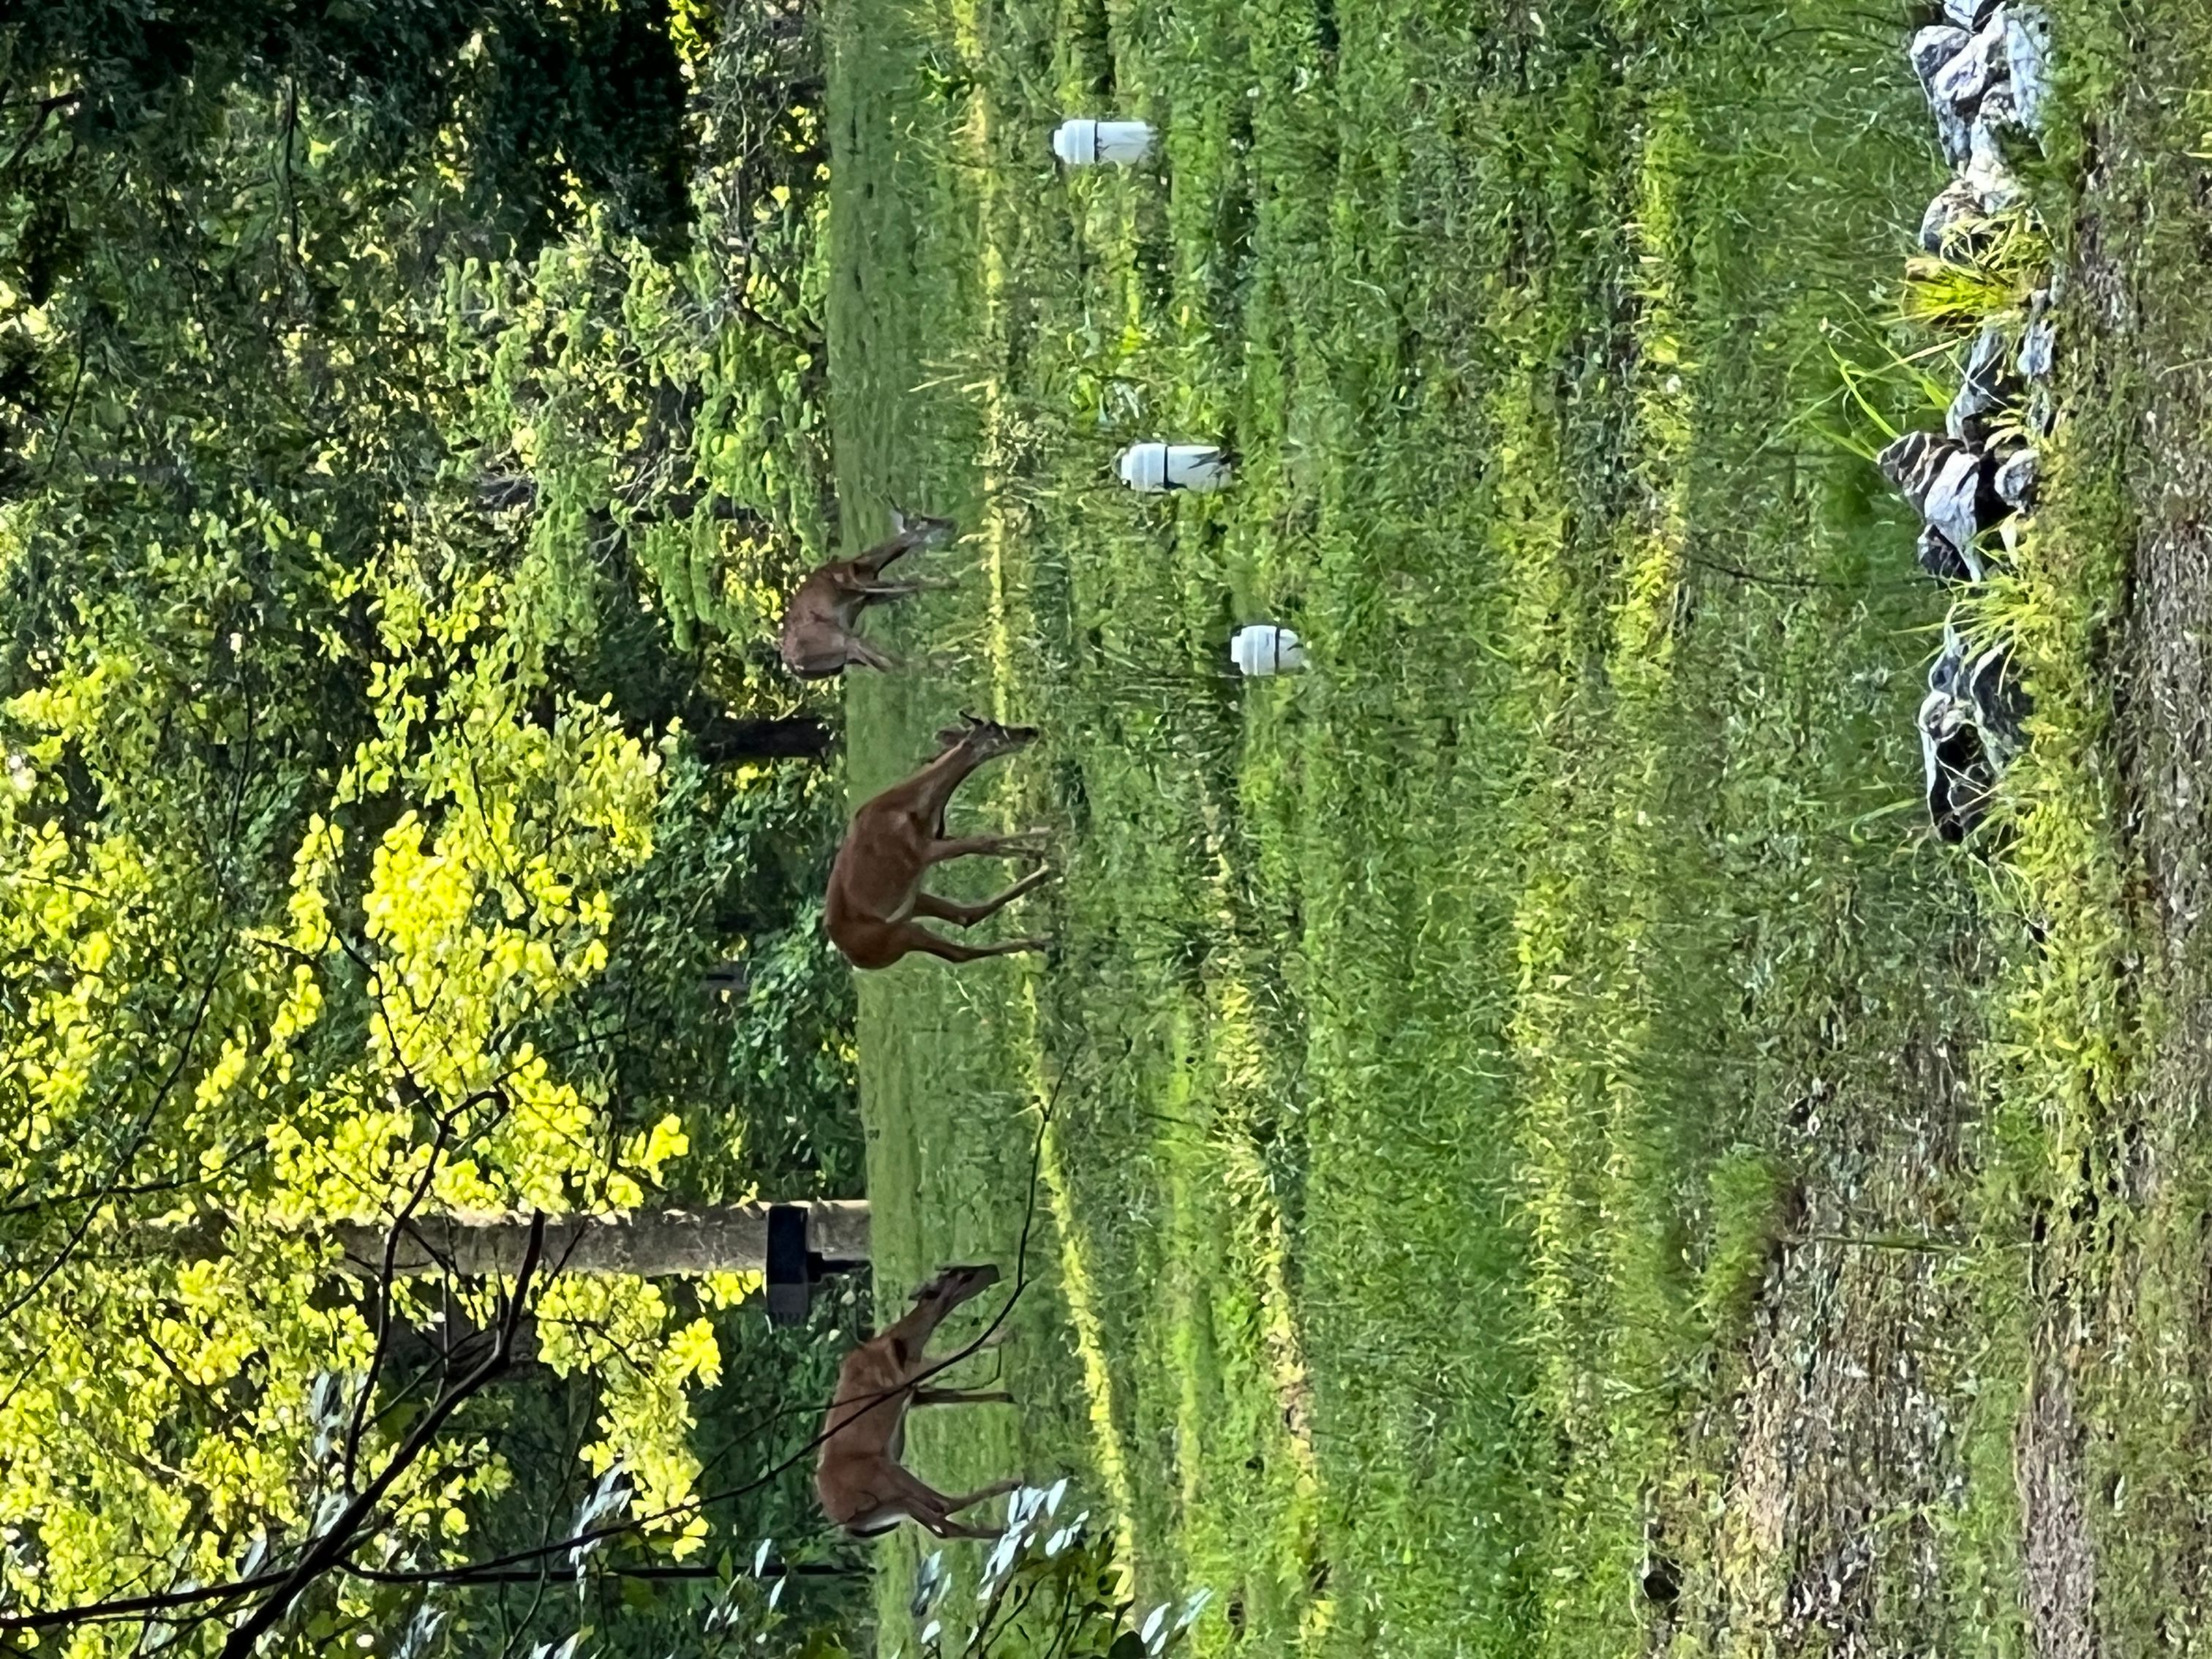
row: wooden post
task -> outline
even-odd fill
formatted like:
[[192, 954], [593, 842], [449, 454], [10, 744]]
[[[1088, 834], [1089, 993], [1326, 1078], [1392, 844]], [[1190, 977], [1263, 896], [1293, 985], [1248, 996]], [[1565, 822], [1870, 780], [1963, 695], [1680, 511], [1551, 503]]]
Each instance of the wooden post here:
[[[542, 1252], [542, 1273], [661, 1278], [724, 1272], [764, 1273], [768, 1265], [769, 1203], [751, 1203], [694, 1211], [666, 1210], [548, 1218]], [[528, 1218], [495, 1214], [436, 1213], [416, 1216], [401, 1232], [392, 1263], [395, 1276], [416, 1276], [447, 1271], [468, 1278], [511, 1277], [520, 1266], [532, 1228]], [[870, 1256], [869, 1204], [861, 1200], [816, 1200], [806, 1204], [810, 1248], [825, 1258], [865, 1262]], [[390, 1230], [383, 1224], [342, 1224], [309, 1232], [338, 1243], [343, 1269], [371, 1279], [381, 1273]], [[228, 1218], [213, 1215], [167, 1232], [166, 1251], [185, 1261], [206, 1259], [227, 1253]]]

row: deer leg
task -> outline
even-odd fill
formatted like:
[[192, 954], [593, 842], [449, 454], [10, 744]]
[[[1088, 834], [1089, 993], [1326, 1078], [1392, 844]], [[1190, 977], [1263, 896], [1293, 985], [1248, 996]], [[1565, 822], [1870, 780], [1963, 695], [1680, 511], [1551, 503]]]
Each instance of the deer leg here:
[[929, 1389], [916, 1389], [910, 1398], [910, 1404], [915, 1407], [990, 1403], [1013, 1404], [1012, 1393], [1003, 1390], [984, 1391]]
[[1018, 1478], [997, 1482], [960, 1497], [945, 1499], [948, 1513], [954, 1513], [994, 1498], [1012, 1493], [1020, 1489], [1025, 1483]]
[[870, 603], [877, 603], [937, 591], [950, 591], [958, 586], [958, 582], [947, 579], [917, 578], [905, 582], [864, 585], [854, 590]]
[[890, 1464], [883, 1469], [880, 1478], [896, 1496], [896, 1500], [910, 1517], [938, 1538], [963, 1537], [986, 1539], [999, 1537], [999, 1529], [966, 1526], [950, 1518], [957, 1511], [984, 1498], [1013, 1488], [1013, 1485], [991, 1488], [957, 1499], [939, 1492], [899, 1465]]
[[956, 964], [987, 957], [1014, 954], [1025, 951], [1042, 952], [1049, 948], [1049, 940], [1042, 938], [1023, 939], [981, 946], [957, 943], [908, 921], [896, 930], [892, 941], [906, 952], [924, 952]]
[[1036, 839], [1045, 832], [1033, 831], [1014, 836], [981, 836], [934, 839], [924, 852], [925, 863], [933, 865], [971, 856], [1010, 856], [1038, 859], [1047, 856], [1044, 849]]
[[994, 1540], [1001, 1536], [1001, 1528], [971, 1526], [955, 1522], [946, 1516], [933, 1516], [927, 1518], [917, 1517], [925, 1528], [941, 1540], [964, 1538], [985, 1540]]
[[1042, 866], [992, 898], [972, 904], [963, 904], [921, 891], [916, 894], [913, 914], [966, 927], [980, 922], [1048, 879], [1052, 872]]

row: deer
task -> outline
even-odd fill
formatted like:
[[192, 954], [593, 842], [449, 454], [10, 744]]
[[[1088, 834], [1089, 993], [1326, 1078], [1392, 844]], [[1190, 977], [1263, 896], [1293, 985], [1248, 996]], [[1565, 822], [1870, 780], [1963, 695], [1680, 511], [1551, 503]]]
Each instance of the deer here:
[[856, 557], [823, 564], [803, 579], [787, 606], [780, 641], [781, 659], [790, 672], [801, 679], [830, 678], [856, 665], [889, 672], [899, 666], [896, 659], [871, 644], [855, 631], [862, 613], [872, 605], [953, 585], [925, 578], [890, 583], [883, 580], [884, 569], [911, 550], [939, 545], [957, 529], [953, 520], [907, 513], [891, 507], [892, 536]]
[[[957, 786], [986, 761], [1026, 747], [1039, 735], [1035, 728], [1006, 726], [963, 712], [961, 725], [939, 732], [939, 752], [919, 771], [865, 803], [855, 813], [831, 868], [825, 902], [825, 928], [836, 948], [858, 969], [886, 968], [912, 952], [924, 952], [956, 964], [988, 957], [1048, 951], [1051, 941], [1041, 936], [984, 945], [962, 944], [920, 925], [916, 917], [945, 921], [964, 929], [983, 921], [1048, 879], [1042, 829], [1014, 836], [949, 836], [945, 819], [947, 805]], [[927, 893], [921, 884], [932, 866], [967, 856], [1010, 856], [1038, 860], [1039, 866], [992, 898], [966, 905]]]
[[[1023, 1487], [1021, 1480], [1003, 1480], [958, 1496], [940, 1493], [902, 1466], [906, 1414], [912, 1407], [1012, 1402], [1010, 1393], [935, 1388], [923, 1383], [948, 1362], [929, 1358], [926, 1346], [935, 1330], [953, 1310], [999, 1281], [999, 1268], [986, 1265], [946, 1267], [915, 1293], [912, 1306], [901, 1318], [849, 1352], [842, 1364], [820, 1443], [816, 1476], [817, 1494], [826, 1516], [852, 1537], [878, 1536], [894, 1530], [902, 1520], [912, 1520], [939, 1539], [995, 1537], [997, 1531], [955, 1521], [959, 1511]], [[995, 1346], [1001, 1331], [975, 1346]]]

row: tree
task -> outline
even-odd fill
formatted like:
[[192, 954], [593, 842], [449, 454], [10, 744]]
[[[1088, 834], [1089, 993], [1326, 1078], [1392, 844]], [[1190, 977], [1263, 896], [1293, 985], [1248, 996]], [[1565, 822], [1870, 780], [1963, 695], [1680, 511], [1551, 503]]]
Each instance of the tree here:
[[[556, 1240], [573, 1217], [733, 1202], [754, 1190], [853, 1190], [851, 996], [814, 916], [837, 806], [817, 768], [762, 764], [767, 750], [819, 752], [828, 729], [749, 661], [742, 641], [781, 567], [823, 533], [817, 305], [805, 246], [814, 201], [755, 189], [801, 155], [730, 168], [733, 128], [801, 132], [807, 118], [749, 110], [703, 13], [629, 0], [578, 11], [503, 0], [366, 8], [33, 3], [0, 31], [0, 1607], [100, 1644], [83, 1608], [153, 1598], [112, 1633], [211, 1652], [290, 1582], [288, 1632], [406, 1634], [426, 1589], [620, 1470], [623, 1583], [702, 1565], [710, 1527], [752, 1526], [755, 1498], [701, 1491], [707, 1458], [739, 1456], [740, 1405], [792, 1361], [791, 1346], [749, 1348], [743, 1272], [671, 1280], [559, 1271], [332, 1273], [338, 1243], [415, 1238], [441, 1213], [543, 1214]], [[480, 500], [477, 481], [510, 456], [526, 463], [532, 509]], [[220, 1253], [148, 1246], [221, 1225]], [[678, 59], [704, 80], [684, 123]]]
[[155, 9], [109, 0], [21, 0], [10, 10], [3, 40], [8, 83], [41, 88], [12, 161], [19, 167], [49, 127], [64, 127], [72, 141], [64, 161], [46, 164], [57, 193], [97, 173], [102, 155], [198, 141], [210, 110], [243, 93], [352, 107], [362, 114], [368, 167], [390, 175], [442, 135], [465, 134], [466, 192], [460, 204], [473, 225], [532, 245], [555, 233], [569, 213], [564, 176], [612, 203], [619, 222], [665, 246], [679, 246], [688, 222], [684, 87], [665, 0], [630, 0], [563, 11], [507, 0], [353, 7], [184, 0]]

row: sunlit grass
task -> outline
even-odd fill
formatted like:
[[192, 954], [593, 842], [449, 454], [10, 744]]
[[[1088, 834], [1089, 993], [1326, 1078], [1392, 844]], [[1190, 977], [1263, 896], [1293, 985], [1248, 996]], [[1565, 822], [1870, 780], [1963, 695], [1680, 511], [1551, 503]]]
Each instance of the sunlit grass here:
[[[1127, 1567], [1151, 1589], [1215, 1589], [1200, 1646], [1355, 1654], [1625, 1652], [1670, 1626], [1697, 1652], [1757, 1627], [1796, 1564], [1715, 1519], [1740, 1451], [1723, 1425], [1759, 1376], [1761, 1313], [1808, 1185], [1875, 1250], [1943, 1228], [1933, 1288], [1899, 1276], [1851, 1315], [1905, 1329], [1972, 1280], [1989, 1324], [1926, 1362], [1959, 1430], [1939, 1479], [1872, 1534], [1878, 1645], [1906, 1651], [2002, 1650], [2018, 1636], [2017, 1515], [2002, 1415], [2021, 1375], [2014, 1195], [1972, 1162], [1917, 1171], [1919, 1215], [1853, 1215], [1857, 1171], [1927, 1113], [1905, 1059], [1974, 1042], [1990, 1001], [1984, 883], [1918, 833], [1912, 716], [1943, 605], [1911, 568], [1911, 526], [1868, 459], [1898, 428], [1936, 423], [1960, 330], [2021, 301], [2038, 248], [2008, 242], [1981, 276], [1907, 271], [1912, 225], [1942, 175], [1892, 27], [1806, 27], [1662, 4], [1476, 23], [1418, 4], [975, 7], [951, 23], [875, 0], [849, 0], [841, 33], [833, 383], [851, 532], [886, 489], [966, 520], [968, 588], [891, 624], [939, 659], [939, 677], [856, 683], [848, 752], [856, 793], [904, 769], [939, 714], [965, 701], [1044, 724], [1046, 742], [975, 791], [975, 814], [1062, 825], [1049, 967], [908, 965], [863, 985], [864, 1084], [884, 1283], [1013, 1244], [1036, 1100], [1056, 1083], [1047, 1274], [1009, 1358], [1023, 1413], [918, 1425], [915, 1455], [950, 1479], [1066, 1466], [1119, 1516]], [[1233, 443], [1239, 480], [1219, 498], [1145, 501], [1110, 482], [1115, 449], [1157, 435]], [[1134, 170], [1058, 170], [1045, 135], [1066, 113], [1139, 113], [1161, 128], [1159, 158]], [[1225, 673], [1230, 628], [1263, 617], [1297, 626], [1316, 656], [1305, 677], [1237, 685]], [[2004, 625], [2063, 635], [2087, 577], [2054, 569]], [[1638, 1588], [1655, 1535], [1683, 1558], [1684, 1605], [1663, 1616]], [[884, 1646], [896, 1646], [904, 1542], [887, 1551]], [[2049, 713], [2050, 768], [2100, 734]]]

